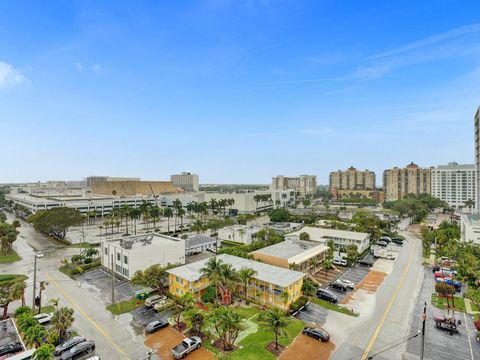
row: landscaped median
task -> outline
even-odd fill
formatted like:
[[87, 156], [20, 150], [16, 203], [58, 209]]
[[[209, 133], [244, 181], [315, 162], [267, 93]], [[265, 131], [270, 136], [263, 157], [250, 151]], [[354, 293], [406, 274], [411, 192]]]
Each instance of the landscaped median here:
[[13, 250], [11, 250], [5, 254], [1, 254], [0, 257], [0, 264], [11, 263], [21, 260], [20, 256], [12, 249]]
[[451, 296], [446, 297], [442, 296], [440, 296], [434, 293], [433, 295], [432, 293], [431, 304], [435, 307], [441, 309], [446, 309], [458, 311], [463, 312], [465, 312], [465, 302], [463, 297], [458, 297], [456, 296], [452, 298]]
[[329, 310], [335, 311], [341, 313], [351, 316], [359, 317], [358, 316], [360, 315], [352, 310], [348, 309], [344, 307], [330, 302], [325, 300], [313, 297], [309, 300], [312, 302]]

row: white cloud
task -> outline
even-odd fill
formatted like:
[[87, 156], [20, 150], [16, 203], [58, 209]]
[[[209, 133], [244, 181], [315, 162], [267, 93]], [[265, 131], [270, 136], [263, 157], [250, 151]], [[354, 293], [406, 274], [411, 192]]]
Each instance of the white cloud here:
[[18, 70], [11, 65], [5, 62], [0, 62], [0, 88], [6, 88], [18, 86], [29, 83], [29, 80]]
[[98, 63], [95, 63], [91, 68], [95, 73], [99, 73], [100, 72], [102, 68], [101, 67]]
[[75, 62], [77, 63], [74, 63], [74, 67], [75, 66], [77, 71], [80, 73], [83, 71], [83, 64], [79, 62]]

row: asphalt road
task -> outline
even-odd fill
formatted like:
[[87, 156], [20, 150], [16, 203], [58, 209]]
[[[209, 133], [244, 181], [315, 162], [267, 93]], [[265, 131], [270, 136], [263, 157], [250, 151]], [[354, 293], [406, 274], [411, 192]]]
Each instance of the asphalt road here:
[[[434, 290], [434, 278], [430, 268], [424, 268], [424, 279], [420, 294], [417, 299], [410, 329], [410, 333], [414, 333], [420, 329], [422, 325], [420, 316], [415, 315], [423, 313], [424, 302], [427, 302], [427, 316], [425, 336], [425, 359], [440, 360], [480, 360], [480, 345], [475, 338], [475, 330], [471, 316], [458, 312], [448, 314], [463, 322], [458, 328], [459, 332], [450, 336], [450, 333], [436, 328], [433, 320], [433, 316], [438, 315], [448, 315], [447, 311], [438, 309], [430, 305], [431, 295]], [[414, 358], [420, 354], [421, 348], [421, 338], [417, 337], [409, 341], [407, 345], [407, 352], [409, 357]]]
[[[423, 274], [421, 241], [410, 233], [400, 232], [408, 239], [400, 250], [392, 271], [385, 279], [375, 296], [374, 309], [369, 316], [363, 317], [356, 322], [354, 327], [332, 356], [333, 360], [352, 360], [357, 359], [365, 360], [371, 355], [379, 354], [373, 358], [377, 360], [386, 359], [400, 359], [406, 347], [406, 343], [396, 346], [389, 350], [386, 349], [404, 339], [410, 329], [410, 320], [414, 310], [415, 300], [420, 289]], [[380, 354], [382, 350], [387, 350]]]

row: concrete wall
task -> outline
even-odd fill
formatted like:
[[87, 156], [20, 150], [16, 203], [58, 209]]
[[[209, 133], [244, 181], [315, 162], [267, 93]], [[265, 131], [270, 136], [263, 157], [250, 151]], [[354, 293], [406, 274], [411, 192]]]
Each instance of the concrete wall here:
[[92, 184], [92, 192], [96, 194], [105, 195], [112, 195], [112, 191], [116, 191], [116, 195], [124, 196], [141, 194], [148, 195], [152, 194], [151, 186], [155, 194], [175, 193], [175, 189], [171, 181], [106, 181], [104, 182], [96, 182]]

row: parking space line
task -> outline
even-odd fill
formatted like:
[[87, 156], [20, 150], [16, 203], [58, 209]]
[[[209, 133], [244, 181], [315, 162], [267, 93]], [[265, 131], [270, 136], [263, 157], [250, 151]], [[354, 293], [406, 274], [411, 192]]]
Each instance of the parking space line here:
[[[313, 316], [306, 313], [301, 313], [302, 317], [305, 317], [310, 318], [315, 320], [311, 321], [312, 322], [317, 323], [319, 322], [317, 318], [313, 317]], [[302, 321], [304, 320], [302, 319], [301, 319]]]
[[465, 322], [464, 322], [467, 334], [467, 337], [469, 345], [470, 352], [471, 356], [471, 360], [474, 360], [472, 345], [471, 343], [470, 336], [468, 329], [468, 324], [466, 316], [466, 314], [464, 311], [464, 318]]
[[471, 360], [467, 358], [466, 358], [453, 354], [437, 350], [434, 348], [432, 348], [432, 351], [438, 353], [443, 354], [450, 357], [454, 357], [458, 359], [465, 360]]

